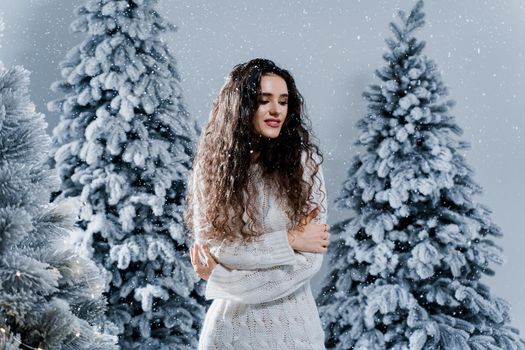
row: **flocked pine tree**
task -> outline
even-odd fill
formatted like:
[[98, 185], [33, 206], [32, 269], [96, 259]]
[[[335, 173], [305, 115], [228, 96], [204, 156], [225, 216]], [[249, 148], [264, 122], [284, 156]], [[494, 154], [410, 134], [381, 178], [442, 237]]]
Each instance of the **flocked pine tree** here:
[[450, 111], [451, 101], [446, 100], [447, 90], [442, 81], [436, 64], [422, 53], [425, 44], [413, 37], [413, 32], [424, 24], [423, 4], [420, 0], [408, 16], [400, 12], [401, 25], [390, 23], [395, 39], [386, 39], [390, 51], [383, 56], [387, 64], [376, 72], [382, 82], [371, 86], [364, 95], [368, 102], [368, 114], [357, 123], [361, 133], [357, 144], [365, 148], [353, 160], [347, 180], [337, 202], [338, 206], [355, 211], [355, 217], [333, 226], [340, 235], [329, 251], [330, 271], [317, 300], [326, 332], [328, 348], [373, 350], [378, 349], [525, 349], [517, 331], [509, 326], [509, 304], [495, 296], [479, 279], [485, 274], [492, 275], [490, 264], [501, 262], [500, 249], [491, 238], [501, 236], [500, 229], [490, 220], [490, 210], [474, 201], [481, 188], [473, 181], [473, 174], [462, 153], [468, 145], [457, 138], [462, 133]]
[[63, 246], [75, 220], [65, 204], [49, 205], [51, 191], [59, 186], [58, 176], [46, 165], [50, 140], [45, 131], [47, 126], [43, 114], [37, 113], [29, 98], [29, 72], [19, 67], [7, 70], [2, 67], [0, 71], [0, 349], [55, 349], [70, 350], [117, 349], [117, 338], [97, 332], [103, 319], [106, 302], [102, 295], [104, 283], [95, 264]]
[[73, 48], [61, 64], [63, 80], [54, 84], [53, 88], [65, 96], [50, 104], [50, 109], [61, 113], [61, 121], [54, 130], [52, 155], [62, 181], [60, 197], [80, 197], [81, 205], [79, 226], [84, 230], [93, 259], [107, 270], [108, 280], [106, 288], [109, 301], [108, 318], [119, 327], [121, 346], [127, 349], [194, 349], [205, 312], [202, 286], [192, 268], [188, 255], [189, 236], [184, 230], [183, 215], [186, 181], [192, 163], [194, 144], [199, 130], [184, 108], [175, 60], [159, 35], [174, 28], [155, 11], [157, 0], [91, 0], [77, 10], [78, 17], [72, 24], [73, 30], [87, 35], [81, 44]]

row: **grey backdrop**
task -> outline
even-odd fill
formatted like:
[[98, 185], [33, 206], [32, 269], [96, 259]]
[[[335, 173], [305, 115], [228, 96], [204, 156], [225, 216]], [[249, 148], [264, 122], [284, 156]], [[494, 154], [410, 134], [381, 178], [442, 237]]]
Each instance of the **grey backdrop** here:
[[[206, 121], [211, 103], [232, 66], [255, 57], [271, 58], [294, 74], [299, 88], [305, 97], [315, 132], [325, 153], [324, 170], [329, 199], [335, 198], [346, 175], [349, 160], [356, 151], [352, 144], [357, 134], [354, 124], [365, 112], [366, 105], [360, 95], [368, 84], [375, 81], [373, 70], [383, 64], [381, 56], [385, 50], [384, 38], [390, 35], [387, 24], [396, 16], [398, 8], [409, 9], [415, 4], [412, 0], [336, 1], [240, 1], [164, 0], [158, 10], [179, 27], [177, 33], [168, 35], [166, 39], [178, 61], [187, 106], [192, 115], [202, 124]], [[502, 2], [475, 0], [430, 0], [426, 2], [427, 25], [417, 36], [427, 41], [426, 54], [436, 60], [442, 71], [444, 80], [457, 104], [454, 110], [459, 123], [464, 129], [464, 139], [473, 144], [466, 157], [476, 171], [476, 179], [484, 188], [484, 194], [477, 199], [493, 209], [493, 218], [502, 228], [505, 235], [498, 243], [503, 246], [508, 262], [497, 269], [496, 277], [484, 278], [496, 294], [507, 299], [512, 305], [513, 324], [525, 334], [525, 275], [523, 271], [525, 263], [524, 196], [523, 182], [525, 169], [524, 130], [525, 84], [523, 79], [525, 71], [525, 1], [515, 0]], [[68, 31], [74, 10], [83, 0], [0, 0], [0, 7], [6, 26], [1, 42], [0, 58], [7, 66], [21, 64], [32, 71], [32, 96], [39, 111], [46, 112], [51, 129], [57, 124], [58, 116], [47, 112], [45, 105], [53, 96], [48, 86], [60, 76], [57, 66], [70, 48], [83, 38]], [[337, 210], [332, 203], [329, 209], [329, 224], [348, 217], [352, 213]], [[314, 292], [318, 291], [318, 280], [314, 280]]]

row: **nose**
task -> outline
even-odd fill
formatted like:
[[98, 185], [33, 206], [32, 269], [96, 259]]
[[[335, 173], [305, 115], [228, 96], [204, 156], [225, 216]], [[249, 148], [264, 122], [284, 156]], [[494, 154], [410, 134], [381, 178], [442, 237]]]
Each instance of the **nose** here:
[[270, 115], [274, 116], [278, 116], [281, 112], [281, 107], [279, 103], [276, 102], [271, 104], [270, 113]]

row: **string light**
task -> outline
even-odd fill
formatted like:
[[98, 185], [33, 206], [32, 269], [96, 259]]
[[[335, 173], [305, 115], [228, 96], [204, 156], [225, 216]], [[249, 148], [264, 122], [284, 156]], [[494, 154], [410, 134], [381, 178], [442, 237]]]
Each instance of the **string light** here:
[[[14, 337], [13, 340], [19, 344], [30, 350], [46, 350], [40, 347], [33, 347], [27, 344], [26, 344]], [[93, 279], [83, 279], [87, 284], [89, 288], [93, 289], [94, 288], [98, 290], [101, 286], [100, 283], [91, 283]], [[81, 332], [77, 331], [75, 334], [75, 338], [71, 339], [68, 343], [63, 345], [67, 345], [74, 341], [76, 338], [80, 338]], [[5, 337], [7, 330], [0, 326], [0, 336]], [[21, 277], [21, 272], [17, 270], [15, 274], [17, 277]], [[77, 265], [74, 272], [79, 273], [80, 271]], [[91, 293], [91, 298], [95, 300], [95, 294]], [[95, 330], [93, 333], [99, 335], [101, 334]], [[76, 259], [76, 263], [80, 263], [80, 261]], [[101, 330], [100, 326], [97, 327]]]
[[[98, 282], [93, 283], [93, 279], [84, 278], [86, 279], [82, 280], [87, 284], [90, 289], [94, 289], [99, 290], [102, 286], [98, 281], [98, 277], [94, 279]], [[40, 347], [33, 347], [20, 341], [17, 337], [13, 337], [13, 340], [19, 344], [30, 350], [46, 350]], [[77, 331], [74, 338], [71, 339], [68, 343], [63, 345], [68, 345], [76, 339], [81, 337], [81, 332]], [[0, 337], [5, 338], [7, 332], [6, 328], [0, 327]], [[73, 268], [76, 274], [80, 274], [81, 270], [78, 265]], [[98, 332], [94, 330], [93, 334], [100, 335], [101, 326], [98, 326]], [[18, 269], [15, 273], [16, 277], [20, 277], [22, 273]], [[92, 299], [95, 299], [95, 294], [91, 293], [90, 295]], [[78, 264], [81, 262], [77, 259], [74, 261]]]
[[[15, 337], [13, 337], [13, 340], [27, 348], [31, 350], [45, 350], [42, 348], [38, 347], [36, 348], [24, 343], [21, 341], [20, 341]], [[2, 337], [6, 337], [6, 329], [1, 327], [0, 328], [0, 332], [2, 336]]]
[[[45, 350], [45, 349], [38, 347], [33, 347], [20, 341], [15, 337], [13, 339], [18, 343], [31, 350]], [[6, 329], [2, 327], [0, 327], [0, 334], [2, 337], [6, 337]], [[80, 339], [81, 333], [77, 331], [75, 334], [75, 337]], [[69, 344], [75, 340], [75, 338], [73, 338], [66, 344], [63, 345], [67, 345]], [[100, 335], [100, 333], [96, 331], [92, 332], [96, 335]], [[101, 329], [100, 325], [98, 328]]]

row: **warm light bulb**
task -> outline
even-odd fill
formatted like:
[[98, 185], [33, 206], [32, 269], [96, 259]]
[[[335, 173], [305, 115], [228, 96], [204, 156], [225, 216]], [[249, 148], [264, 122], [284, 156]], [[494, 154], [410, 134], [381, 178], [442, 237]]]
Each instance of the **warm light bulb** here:
[[20, 271], [16, 271], [16, 276], [19, 277], [20, 277], [21, 274]]

